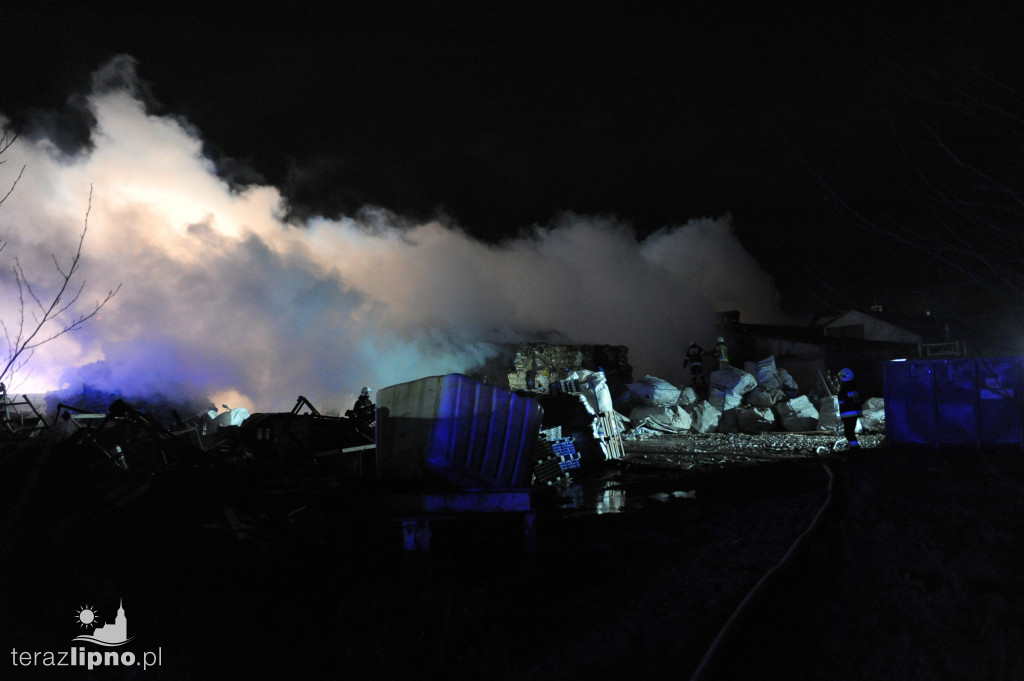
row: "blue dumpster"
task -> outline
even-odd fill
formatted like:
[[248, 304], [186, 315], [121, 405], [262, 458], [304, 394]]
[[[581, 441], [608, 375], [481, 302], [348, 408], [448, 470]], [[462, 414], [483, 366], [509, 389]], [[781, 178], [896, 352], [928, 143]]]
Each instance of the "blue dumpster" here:
[[381, 389], [377, 395], [377, 472], [381, 482], [399, 484], [441, 482], [464, 489], [509, 489], [529, 486], [532, 473], [529, 456], [541, 426], [543, 411], [538, 402], [524, 395], [481, 382], [460, 373], [421, 379]]
[[1022, 398], [1023, 358], [977, 358], [971, 359], [916, 360], [885, 362], [883, 368], [887, 443], [891, 444], [916, 444], [937, 447], [948, 445], [980, 447], [1002, 445], [1024, 446], [1024, 402]]

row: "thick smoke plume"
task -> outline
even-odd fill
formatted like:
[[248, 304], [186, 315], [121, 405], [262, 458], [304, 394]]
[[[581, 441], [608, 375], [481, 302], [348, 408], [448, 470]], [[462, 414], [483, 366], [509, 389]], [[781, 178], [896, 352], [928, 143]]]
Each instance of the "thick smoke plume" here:
[[636, 373], [682, 379], [681, 355], [691, 339], [712, 343], [716, 311], [738, 308], [746, 321], [769, 322], [778, 314], [774, 285], [735, 238], [728, 218], [693, 220], [638, 240], [631, 228], [611, 218], [566, 214], [500, 244], [485, 243], [449, 223], [411, 224], [381, 208], [367, 208], [355, 216], [286, 224], [283, 198], [274, 186], [229, 187], [204, 153], [198, 132], [176, 117], [148, 113], [127, 58], [106, 67], [119, 70], [118, 80], [100, 76], [84, 103], [93, 120], [89, 144], [70, 156], [45, 136], [23, 137], [6, 153], [0, 184], [13, 180], [12, 172], [25, 165], [24, 177], [0, 211], [0, 237], [9, 243], [0, 256], [0, 316], [14, 320], [20, 307], [9, 267], [15, 255], [41, 288], [53, 271], [52, 254], [62, 259], [74, 253], [92, 187], [92, 206], [83, 257], [86, 303], [120, 283], [121, 291], [86, 327], [38, 350], [20, 388], [24, 393], [85, 384], [113, 392], [203, 395], [261, 411], [287, 409], [301, 393], [325, 409], [343, 409], [362, 385], [380, 387], [429, 375], [468, 370], [496, 353], [496, 343], [555, 338], [563, 342], [627, 344]]

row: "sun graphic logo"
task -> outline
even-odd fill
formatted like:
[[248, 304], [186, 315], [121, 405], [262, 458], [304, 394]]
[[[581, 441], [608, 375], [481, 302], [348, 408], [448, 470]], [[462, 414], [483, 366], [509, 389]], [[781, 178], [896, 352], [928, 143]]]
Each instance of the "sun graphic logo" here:
[[122, 600], [119, 604], [117, 615], [113, 623], [108, 623], [96, 626], [98, 611], [91, 606], [85, 605], [77, 611], [77, 620], [82, 628], [92, 628], [92, 635], [84, 634], [74, 638], [73, 641], [84, 641], [110, 647], [119, 646], [131, 641], [133, 637], [127, 637], [127, 621]]
[[78, 610], [77, 617], [81, 627], [87, 627], [92, 626], [98, 613], [92, 606], [86, 605]]

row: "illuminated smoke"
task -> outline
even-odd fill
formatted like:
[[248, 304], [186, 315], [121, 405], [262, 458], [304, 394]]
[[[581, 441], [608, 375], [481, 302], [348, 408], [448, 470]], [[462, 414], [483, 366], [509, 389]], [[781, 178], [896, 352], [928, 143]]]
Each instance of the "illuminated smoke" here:
[[[498, 245], [480, 242], [452, 223], [412, 224], [377, 207], [337, 220], [317, 218], [297, 226], [282, 222], [285, 206], [276, 187], [229, 188], [203, 154], [199, 133], [175, 117], [147, 114], [128, 58], [105, 67], [118, 70], [119, 79], [100, 78], [85, 103], [95, 122], [88, 147], [69, 157], [47, 138], [19, 139], [0, 168], [0, 184], [6, 185], [21, 165], [27, 166], [22, 182], [0, 210], [0, 233], [9, 243], [0, 258], [6, 268], [15, 254], [39, 281], [52, 272], [51, 252], [61, 259], [73, 254], [92, 186], [93, 198], [84, 253], [85, 299], [90, 302], [121, 282], [121, 292], [83, 329], [40, 348], [20, 389], [27, 392], [83, 384], [128, 393], [203, 394], [260, 410], [287, 409], [300, 393], [326, 409], [343, 409], [361, 385], [380, 387], [424, 376], [469, 369], [496, 353], [495, 343], [554, 338], [564, 342], [625, 344], [637, 373], [682, 380], [681, 355], [691, 339], [711, 344], [716, 311], [739, 308], [747, 322], [774, 322], [778, 303], [774, 285], [735, 238], [728, 218], [693, 220], [638, 240], [630, 228], [612, 218], [565, 214]], [[0, 274], [2, 319], [13, 319], [18, 303], [8, 270]]]

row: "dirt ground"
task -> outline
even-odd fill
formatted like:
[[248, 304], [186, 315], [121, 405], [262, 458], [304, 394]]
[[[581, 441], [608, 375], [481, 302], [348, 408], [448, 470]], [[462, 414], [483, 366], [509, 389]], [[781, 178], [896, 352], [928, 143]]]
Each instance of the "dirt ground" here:
[[3, 521], [0, 650], [64, 650], [75, 634], [75, 612], [88, 602], [110, 612], [122, 598], [138, 650], [160, 647], [162, 665], [148, 670], [31, 669], [0, 661], [2, 678], [157, 678], [162, 679], [295, 678], [598, 679], [747, 679], [772, 677], [821, 679], [1024, 679], [1024, 456], [1021, 452], [887, 450], [881, 437], [864, 440], [870, 447], [856, 453], [830, 451], [832, 439], [803, 436], [773, 435], [756, 442], [734, 436], [663, 437], [627, 443], [627, 459], [583, 470], [571, 487], [537, 493], [536, 550], [524, 551], [524, 518], [519, 514], [436, 518], [429, 551], [404, 552], [398, 518], [361, 507], [358, 492], [302, 481], [210, 470], [131, 483], [69, 469], [58, 458], [39, 475], [28, 501], [18, 496], [33, 468], [29, 459], [2, 461]]

